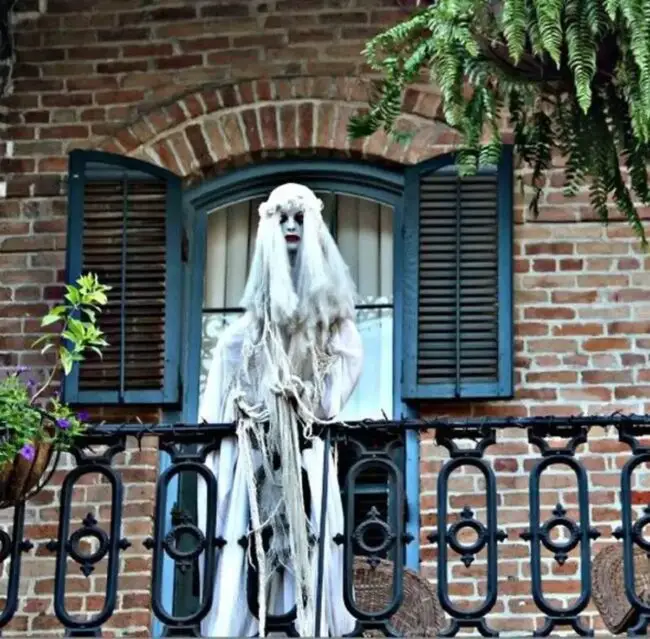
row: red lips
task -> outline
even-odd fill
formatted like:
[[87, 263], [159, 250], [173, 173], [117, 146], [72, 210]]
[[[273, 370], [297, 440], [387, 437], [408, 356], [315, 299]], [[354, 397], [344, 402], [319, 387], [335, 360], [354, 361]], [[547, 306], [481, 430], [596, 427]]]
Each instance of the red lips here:
[[298, 242], [300, 241], [300, 237], [297, 235], [292, 234], [288, 234], [285, 236], [285, 240], [288, 242]]

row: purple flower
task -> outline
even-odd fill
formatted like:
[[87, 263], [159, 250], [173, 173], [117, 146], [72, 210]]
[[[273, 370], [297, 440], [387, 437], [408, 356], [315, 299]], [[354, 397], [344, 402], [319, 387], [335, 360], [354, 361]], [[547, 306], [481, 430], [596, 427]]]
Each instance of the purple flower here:
[[22, 448], [20, 451], [20, 455], [26, 460], [30, 462], [34, 461], [35, 455], [35, 448], [33, 444], [27, 443]]
[[29, 392], [32, 393], [35, 391], [37, 386], [38, 386], [38, 382], [34, 379], [31, 378], [27, 380], [26, 385]]
[[15, 371], [15, 375], [18, 376], [23, 373], [30, 369], [24, 366], [18, 366]]
[[86, 411], [80, 411], [77, 415], [77, 419], [81, 422], [83, 423], [88, 421], [89, 417], [89, 413]]
[[56, 420], [56, 424], [62, 429], [68, 429], [70, 425], [70, 421], [64, 418], [60, 418]]

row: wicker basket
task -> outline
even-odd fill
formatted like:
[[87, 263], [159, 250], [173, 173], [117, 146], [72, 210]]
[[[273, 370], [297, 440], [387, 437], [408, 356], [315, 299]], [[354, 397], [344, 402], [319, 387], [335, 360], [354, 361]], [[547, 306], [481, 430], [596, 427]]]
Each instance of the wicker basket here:
[[[630, 603], [625, 592], [623, 556], [623, 547], [618, 544], [612, 544], [602, 549], [596, 556], [593, 563], [593, 600], [605, 624], [611, 633], [616, 634], [623, 632], [632, 625], [636, 616], [636, 611]], [[635, 587], [637, 595], [643, 602], [650, 603], [650, 561], [645, 552], [634, 546]]]
[[[45, 485], [46, 481], [42, 481], [52, 458], [53, 448], [51, 443], [43, 441], [35, 445], [35, 455], [33, 461], [29, 461], [18, 454], [11, 463], [6, 464], [0, 468], [0, 509], [10, 508], [36, 495]], [[48, 422], [43, 424], [44, 428], [51, 433], [53, 426]]]
[[[446, 625], [445, 617], [434, 588], [430, 582], [413, 571], [406, 568], [403, 572], [403, 602], [389, 622], [400, 636], [437, 637]], [[354, 569], [355, 602], [359, 609], [365, 612], [376, 612], [385, 608], [392, 597], [393, 563], [382, 559], [374, 569], [369, 564], [365, 557], [355, 557]], [[364, 637], [384, 636], [379, 630], [368, 630], [363, 633]]]

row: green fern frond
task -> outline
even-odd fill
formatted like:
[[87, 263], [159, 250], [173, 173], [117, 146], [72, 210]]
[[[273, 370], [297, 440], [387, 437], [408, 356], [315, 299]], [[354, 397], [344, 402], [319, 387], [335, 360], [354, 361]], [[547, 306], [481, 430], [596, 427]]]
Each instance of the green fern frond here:
[[[364, 137], [382, 129], [396, 139], [402, 136], [395, 129], [406, 88], [427, 73], [440, 92], [443, 118], [460, 132], [463, 146], [456, 159], [461, 173], [475, 172], [480, 165], [497, 163], [501, 146], [500, 130], [503, 110], [507, 111], [517, 156], [532, 168], [533, 181], [537, 189], [531, 205], [537, 207], [543, 177], [556, 153], [565, 157], [565, 193], [571, 197], [587, 184], [592, 207], [605, 221], [613, 200], [645, 244], [645, 234], [633, 201], [650, 202], [647, 167], [650, 160], [650, 0], [504, 0], [496, 3], [485, 0], [439, 0], [370, 40], [365, 49], [366, 62], [381, 76], [369, 100], [369, 108], [351, 119], [348, 128], [351, 137]], [[510, 60], [503, 61], [503, 47], [509, 52]], [[629, 180], [629, 188], [621, 171], [621, 163]]]
[[524, 52], [526, 43], [526, 29], [527, 23], [526, 0], [504, 0], [502, 14], [502, 28], [506, 38], [510, 54], [515, 62], [519, 62]]
[[537, 16], [537, 20], [542, 41], [545, 49], [559, 68], [561, 57], [563, 37], [563, 31], [561, 18], [564, 0], [536, 0], [535, 5]]

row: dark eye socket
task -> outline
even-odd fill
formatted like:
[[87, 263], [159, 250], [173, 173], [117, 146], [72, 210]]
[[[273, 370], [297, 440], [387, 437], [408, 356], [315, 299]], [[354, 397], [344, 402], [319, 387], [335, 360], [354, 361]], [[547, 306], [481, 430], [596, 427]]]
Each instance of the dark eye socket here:
[[282, 214], [280, 218], [280, 224], [285, 224], [288, 218], [286, 214]]
[[297, 223], [297, 224], [302, 225], [304, 217], [302, 213], [299, 213], [295, 215], [295, 219]]

